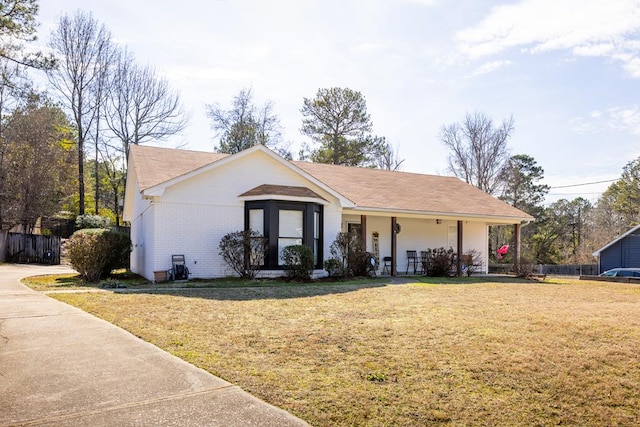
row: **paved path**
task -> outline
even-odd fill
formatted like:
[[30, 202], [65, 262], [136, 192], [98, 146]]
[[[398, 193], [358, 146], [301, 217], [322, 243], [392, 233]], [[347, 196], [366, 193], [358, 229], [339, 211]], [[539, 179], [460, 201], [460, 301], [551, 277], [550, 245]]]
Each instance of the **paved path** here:
[[19, 283], [20, 278], [33, 275], [62, 273], [70, 270], [61, 266], [0, 265], [0, 427], [15, 426], [307, 426], [303, 421], [254, 397], [235, 386], [175, 357], [115, 326], [68, 305], [54, 300]]

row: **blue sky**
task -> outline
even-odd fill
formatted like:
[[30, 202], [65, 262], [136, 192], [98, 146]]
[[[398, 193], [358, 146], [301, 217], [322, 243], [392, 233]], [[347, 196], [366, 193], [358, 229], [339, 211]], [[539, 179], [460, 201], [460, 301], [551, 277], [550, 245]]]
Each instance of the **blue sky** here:
[[[205, 114], [205, 104], [216, 102], [226, 107], [241, 88], [252, 87], [257, 103], [271, 100], [284, 128], [284, 139], [291, 142], [294, 154], [305, 139], [300, 133], [302, 98], [312, 98], [318, 89], [336, 86], [359, 90], [366, 99], [376, 135], [384, 136], [399, 149], [405, 171], [446, 175], [447, 154], [438, 137], [442, 125], [460, 121], [467, 112], [481, 111], [498, 123], [513, 114], [516, 128], [509, 145], [513, 154], [530, 154], [545, 170], [545, 183], [553, 187], [616, 179], [625, 164], [640, 156], [640, 0], [532, 0], [510, 1], [443, 0], [335, 0], [320, 1], [250, 0], [128, 0], [93, 1], [79, 0], [41, 0], [39, 42], [44, 44], [59, 15], [84, 9], [109, 28], [115, 41], [128, 46], [142, 63], [150, 63], [179, 91], [191, 121], [187, 131], [164, 145], [186, 144], [189, 149], [211, 151], [216, 143]], [[609, 183], [553, 189], [548, 200], [581, 196], [594, 201]]]

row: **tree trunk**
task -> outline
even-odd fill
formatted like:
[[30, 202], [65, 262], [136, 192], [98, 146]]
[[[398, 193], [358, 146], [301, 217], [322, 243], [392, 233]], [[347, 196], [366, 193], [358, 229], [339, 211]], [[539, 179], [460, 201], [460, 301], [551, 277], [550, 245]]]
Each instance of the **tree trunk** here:
[[78, 179], [79, 201], [79, 215], [85, 215], [85, 202], [84, 198], [85, 194], [84, 181], [84, 157], [83, 142], [78, 141]]

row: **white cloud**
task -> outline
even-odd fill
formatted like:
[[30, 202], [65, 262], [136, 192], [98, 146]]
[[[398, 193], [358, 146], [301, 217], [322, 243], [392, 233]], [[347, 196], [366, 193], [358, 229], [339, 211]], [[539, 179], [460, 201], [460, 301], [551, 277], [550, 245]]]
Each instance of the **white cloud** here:
[[636, 57], [631, 57], [623, 61], [624, 63], [624, 68], [629, 74], [630, 75], [635, 78], [640, 78], [640, 58]]
[[579, 56], [594, 56], [594, 57], [607, 55], [615, 51], [615, 45], [611, 43], [594, 43], [575, 47], [573, 50], [573, 53]]
[[205, 81], [223, 80], [236, 81], [249, 81], [256, 80], [260, 77], [256, 73], [244, 70], [218, 67], [211, 68], [190, 66], [174, 66], [164, 68], [162, 71], [167, 78], [186, 81], [194, 81], [196, 80], [200, 82]]
[[356, 52], [367, 53], [375, 53], [383, 51], [389, 48], [389, 45], [386, 43], [362, 43], [354, 48], [355, 53]]
[[640, 108], [637, 104], [632, 106], [624, 108], [614, 108], [609, 110], [609, 114], [610, 118], [609, 125], [612, 129], [621, 130], [627, 130], [636, 135], [640, 135]]
[[415, 3], [427, 6], [432, 6], [437, 4], [438, 2], [438, 0], [406, 0], [410, 3]]
[[593, 111], [588, 114], [588, 117], [577, 117], [571, 120], [570, 125], [575, 132], [583, 134], [595, 133], [609, 131], [629, 132], [634, 135], [640, 135], [640, 105], [632, 105], [624, 107], [614, 107], [604, 111]]
[[485, 74], [492, 72], [500, 68], [511, 65], [513, 61], [507, 60], [500, 60], [498, 61], [493, 61], [482, 64], [480, 67], [476, 68], [472, 74], [474, 76]]
[[640, 44], [635, 38], [640, 28], [640, 0], [617, 0], [613, 1], [591, 0], [523, 0], [518, 3], [494, 7], [480, 23], [457, 33], [455, 37], [459, 52], [472, 59], [493, 55], [514, 48], [520, 48], [521, 52], [536, 53], [557, 50], [568, 50], [577, 56], [589, 56], [606, 57], [622, 62], [623, 67], [634, 77], [640, 77]]

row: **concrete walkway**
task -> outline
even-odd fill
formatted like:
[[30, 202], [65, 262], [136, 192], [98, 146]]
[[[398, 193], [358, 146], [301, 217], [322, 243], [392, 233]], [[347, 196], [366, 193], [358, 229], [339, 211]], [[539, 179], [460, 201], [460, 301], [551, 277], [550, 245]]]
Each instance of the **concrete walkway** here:
[[65, 273], [69, 269], [61, 266], [2, 265], [0, 269], [0, 426], [240, 426], [307, 426], [305, 422], [252, 396], [235, 386], [175, 357], [115, 326], [68, 305], [54, 300], [19, 283], [20, 278], [33, 275]]

